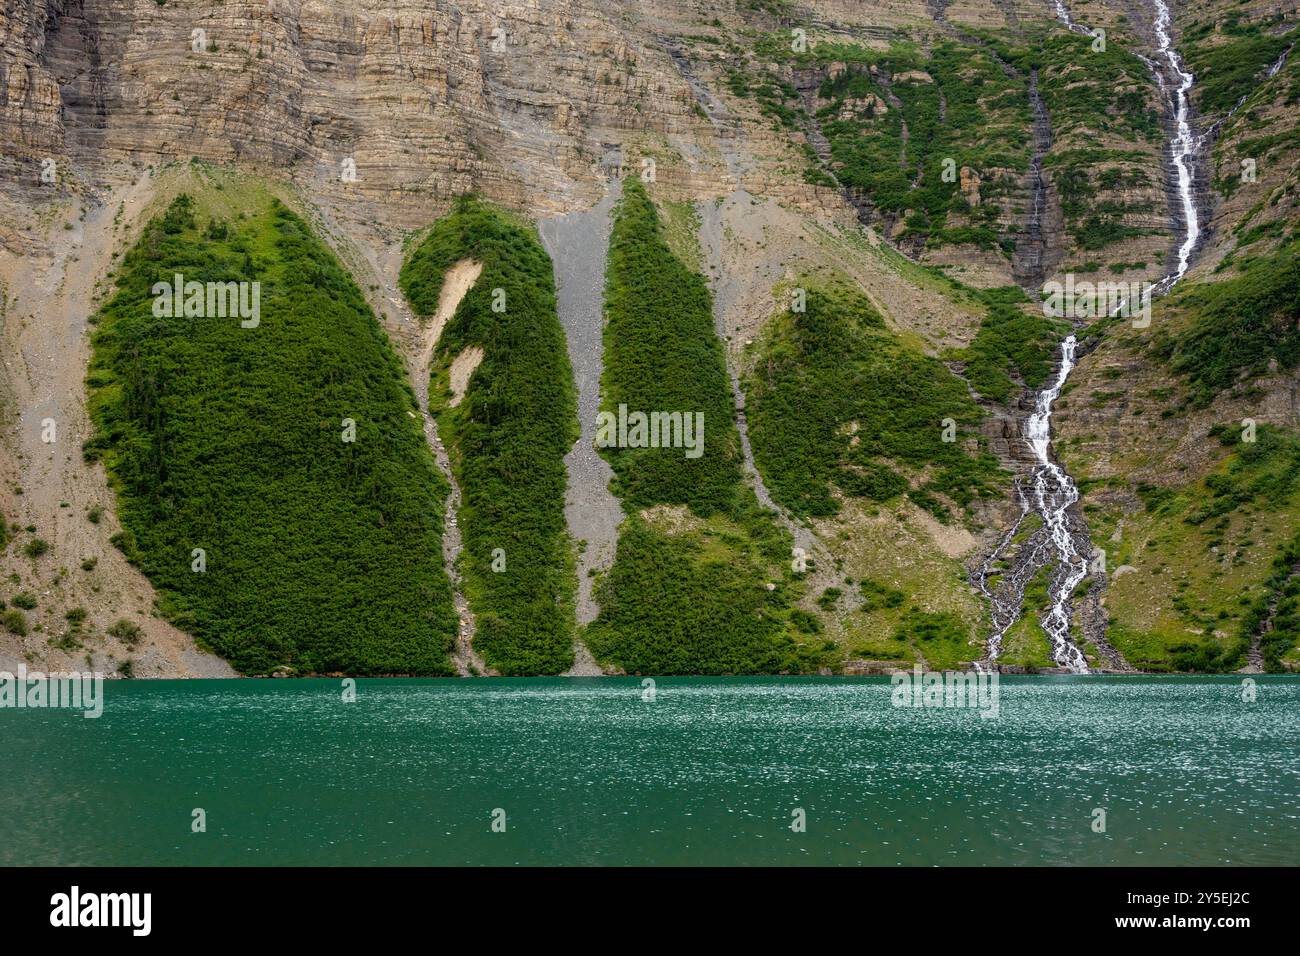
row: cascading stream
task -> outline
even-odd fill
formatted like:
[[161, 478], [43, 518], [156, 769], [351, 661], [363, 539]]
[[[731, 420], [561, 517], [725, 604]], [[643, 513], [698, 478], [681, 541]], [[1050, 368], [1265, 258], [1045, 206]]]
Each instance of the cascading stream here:
[[[1022, 424], [1022, 432], [1036, 462], [1031, 473], [1016, 480], [1015, 487], [1022, 511], [1018, 519], [980, 566], [974, 577], [976, 585], [989, 600], [992, 611], [993, 629], [987, 644], [986, 659], [990, 664], [999, 659], [1004, 635], [1019, 618], [1027, 584], [1049, 562], [1057, 567], [1048, 584], [1050, 608], [1040, 621], [1051, 645], [1051, 655], [1057, 665], [1077, 673], [1088, 673], [1086, 658], [1070, 636], [1070, 596], [1087, 573], [1089, 543], [1085, 529], [1072, 527], [1071, 510], [1080, 497], [1076, 484], [1064, 469], [1051, 458], [1051, 410], [1076, 362], [1077, 339], [1072, 334], [1063, 342], [1061, 363], [1051, 384], [1035, 396], [1034, 410]], [[1042, 528], [1036, 529], [1020, 547], [1013, 565], [1004, 575], [995, 570], [1031, 512], [1042, 517]], [[1000, 574], [997, 587], [989, 587], [990, 577]]]
[[1069, 599], [1075, 588], [1088, 572], [1088, 558], [1078, 550], [1069, 522], [1069, 509], [1078, 501], [1079, 493], [1074, 481], [1050, 456], [1052, 407], [1075, 364], [1076, 338], [1072, 333], [1063, 343], [1061, 363], [1054, 382], [1036, 397], [1035, 410], [1025, 422], [1024, 431], [1028, 443], [1039, 463], [1029, 479], [1029, 491], [1035, 508], [1041, 516], [1058, 559], [1058, 571], [1050, 585], [1051, 607], [1042, 624], [1052, 644], [1052, 656], [1057, 663], [1079, 673], [1087, 673], [1088, 668], [1083, 654], [1070, 638]]
[[[1080, 498], [1076, 483], [1051, 456], [1051, 410], [1076, 362], [1077, 339], [1072, 333], [1063, 343], [1061, 362], [1052, 384], [1037, 395], [1033, 413], [1023, 422], [1022, 431], [1037, 463], [1029, 476], [1015, 485], [1022, 509], [1020, 517], [974, 575], [979, 588], [991, 602], [994, 629], [987, 646], [987, 660], [992, 663], [999, 656], [1003, 637], [1018, 618], [1027, 581], [1046, 562], [1045, 549], [1054, 552], [1058, 567], [1048, 588], [1052, 606], [1041, 622], [1052, 644], [1052, 658], [1060, 665], [1078, 673], [1088, 673], [1086, 658], [1070, 637], [1070, 597], [1089, 569], [1086, 530], [1072, 531], [1070, 510]], [[1170, 151], [1184, 231], [1174, 267], [1153, 289], [1154, 293], [1165, 293], [1186, 274], [1201, 233], [1194, 187], [1193, 161], [1200, 144], [1192, 132], [1190, 94], [1194, 80], [1173, 45], [1171, 15], [1166, 0], [1153, 0], [1155, 46], [1177, 82], [1170, 84], [1158, 63], [1148, 62], [1163, 92], [1169, 96], [1174, 122]], [[1042, 517], [1045, 536], [1036, 533], [1025, 545], [1028, 553], [1020, 556], [1008, 579], [996, 589], [988, 587], [989, 578], [1016, 536], [1026, 516], [1035, 512]], [[1057, 17], [1070, 31], [1084, 35], [1095, 35], [1091, 29], [1073, 21], [1064, 0], [1053, 0]], [[1280, 69], [1286, 55], [1285, 51], [1273, 70]]]
[[[1153, 0], [1155, 11], [1154, 30], [1159, 54], [1164, 57], [1178, 82], [1171, 96], [1175, 117], [1174, 137], [1171, 143], [1171, 158], [1176, 172], [1178, 193], [1182, 209], [1185, 237], [1179, 248], [1176, 268], [1156, 285], [1156, 292], [1164, 293], [1187, 273], [1192, 254], [1201, 235], [1193, 185], [1192, 159], [1197, 149], [1197, 140], [1192, 131], [1190, 121], [1190, 91], [1194, 81], [1193, 74], [1185, 69], [1171, 39], [1171, 15], [1166, 0]], [[1156, 70], [1157, 76], [1163, 88], [1164, 84], [1162, 71]]]
[[[1049, 583], [1050, 609], [1041, 622], [1050, 641], [1053, 660], [1060, 666], [1081, 674], [1088, 671], [1085, 656], [1071, 639], [1069, 600], [1076, 586], [1088, 573], [1088, 561], [1075, 538], [1087, 543], [1086, 533], [1077, 533], [1070, 527], [1070, 509], [1079, 499], [1077, 486], [1061, 466], [1051, 459], [1051, 409], [1074, 366], [1077, 341], [1071, 334], [1062, 345], [1062, 359], [1052, 384], [1037, 395], [1033, 412], [1022, 424], [1022, 431], [1036, 462], [1033, 471], [1014, 485], [1022, 509], [1018, 519], [980, 566], [973, 579], [991, 604], [993, 629], [987, 644], [986, 657], [991, 664], [1000, 656], [1003, 638], [1019, 617], [1026, 587], [1035, 574], [1053, 558], [1058, 568]], [[1040, 514], [1044, 525], [1023, 544], [1012, 568], [991, 588], [989, 581], [1030, 513]], [[1072, 32], [1091, 36], [1093, 31], [1072, 21], [1063, 0], [1053, 2], [1059, 20]], [[1041, 214], [1036, 193], [1033, 224], [1037, 229]], [[1033, 77], [1036, 96], [1037, 75]]]
[[1064, 0], [1054, 0], [1054, 5], [1057, 17], [1070, 31], [1087, 35], [1092, 35], [1092, 30], [1073, 21]]

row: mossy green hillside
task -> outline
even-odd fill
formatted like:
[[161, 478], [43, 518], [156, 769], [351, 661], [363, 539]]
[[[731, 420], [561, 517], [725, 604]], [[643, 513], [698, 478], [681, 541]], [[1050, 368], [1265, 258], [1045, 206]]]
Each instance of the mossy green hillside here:
[[837, 514], [842, 496], [885, 502], [904, 494], [944, 522], [980, 496], [1002, 494], [1002, 473], [972, 430], [984, 414], [970, 397], [965, 384], [937, 359], [921, 353], [890, 330], [863, 294], [842, 281], [803, 281], [803, 311], [787, 308], [769, 322], [744, 385], [755, 461], [776, 501], [796, 515], [818, 517]]
[[1180, 46], [1187, 64], [1198, 78], [1192, 94], [1201, 113], [1222, 116], [1255, 91], [1264, 73], [1300, 36], [1300, 30], [1292, 23], [1287, 25], [1281, 13], [1263, 20], [1245, 21], [1239, 12], [1233, 12], [1222, 17], [1193, 24], [1183, 31]]
[[836, 570], [842, 575], [836, 587], [846, 595], [834, 609], [818, 608], [827, 634], [839, 641], [851, 659], [895, 663], [906, 668], [922, 659], [930, 667], [964, 667], [981, 656], [988, 615], [969, 583], [961, 549], [951, 546], [964, 533], [943, 527], [929, 515], [902, 499], [886, 506], [863, 499], [848, 499], [837, 517], [813, 521], [819, 538], [836, 557]]
[[1065, 324], [1046, 319], [1040, 306], [1029, 306], [1029, 299], [1015, 286], [1001, 289], [980, 290], [974, 294], [987, 305], [986, 314], [973, 341], [966, 349], [955, 351], [951, 357], [965, 363], [965, 378], [982, 397], [1004, 404], [1010, 401], [1024, 388], [1036, 389], [1047, 380], [1056, 363], [1056, 354]]
[[[446, 674], [456, 624], [440, 554], [442, 482], [421, 431], [402, 368], [355, 284], [300, 218], [264, 192], [244, 189], [244, 212], [223, 220], [210, 211], [226, 204], [182, 195], [146, 227], [114, 276], [118, 289], [98, 314], [89, 379], [95, 435], [85, 448], [88, 458], [103, 456], [117, 494], [123, 531], [114, 539], [156, 586], [162, 612], [247, 673], [265, 673], [284, 665], [303, 672]], [[244, 328], [239, 319], [155, 315], [153, 286], [178, 274], [197, 282], [260, 282], [260, 323]]]
[[671, 252], [654, 205], [641, 181], [629, 176], [614, 220], [606, 278], [605, 366], [602, 383], [604, 408], [614, 411], [621, 403], [633, 412], [703, 412], [705, 442], [698, 458], [687, 458], [683, 448], [605, 448], [627, 516], [621, 529], [615, 565], [597, 587], [600, 615], [585, 631], [586, 642], [598, 660], [631, 673], [698, 674], [807, 672], [831, 665], [839, 658], [834, 643], [818, 635], [794, 606], [804, 588], [791, 563], [791, 539], [759, 505], [743, 477], [724, 356], [713, 329], [710, 295], [702, 279]]
[[[473, 197], [462, 197], [413, 250], [401, 273], [401, 286], [418, 313], [434, 313], [447, 269], [464, 258], [482, 263], [482, 271], [443, 330], [434, 363], [430, 399], [463, 493], [460, 519], [464, 542], [461, 563], [467, 597], [476, 616], [475, 646], [487, 664], [506, 675], [557, 674], [567, 669], [573, 661], [573, 556], [563, 513], [566, 478], [563, 458], [577, 437], [576, 397], [562, 329], [557, 315], [552, 265], [530, 224]], [[447, 387], [451, 361], [472, 345], [484, 352], [461, 403], [452, 408]]]
[[[1251, 434], [1236, 422], [1214, 428], [1211, 437], [1219, 447], [1218, 461], [1202, 479], [1177, 487], [1139, 481], [1131, 487], [1142, 504], [1138, 511], [1102, 505], [1093, 483], [1085, 482], [1088, 520], [1093, 539], [1105, 547], [1110, 580], [1106, 595], [1111, 643], [1135, 666], [1146, 670], [1229, 671], [1242, 666], [1256, 630], [1274, 603], [1280, 604], [1279, 625], [1270, 640], [1267, 660], [1275, 667], [1295, 650], [1298, 634], [1289, 624], [1295, 541], [1300, 531], [1300, 435], [1291, 430], [1259, 424], [1251, 441], [1242, 438]], [[1086, 470], [1080, 462], [1068, 463], [1077, 475]], [[1130, 484], [1114, 478], [1109, 484]]]
[[1293, 238], [1272, 254], [1241, 261], [1236, 274], [1215, 282], [1200, 283], [1181, 289], [1177, 304], [1190, 314], [1190, 321], [1172, 327], [1158, 326], [1152, 341], [1154, 354], [1165, 360], [1191, 384], [1193, 403], [1206, 404], [1220, 393], [1268, 370], [1271, 365], [1290, 372], [1300, 361], [1300, 238]]
[[837, 664], [840, 654], [834, 643], [821, 635], [820, 623], [793, 606], [803, 590], [798, 576], [787, 573], [790, 550], [787, 536], [775, 533], [769, 515], [756, 510], [734, 517], [715, 514], [704, 520], [681, 507], [628, 516], [620, 535], [616, 563], [597, 589], [601, 615], [586, 631], [586, 642], [597, 658], [633, 674], [719, 674], [806, 673]]

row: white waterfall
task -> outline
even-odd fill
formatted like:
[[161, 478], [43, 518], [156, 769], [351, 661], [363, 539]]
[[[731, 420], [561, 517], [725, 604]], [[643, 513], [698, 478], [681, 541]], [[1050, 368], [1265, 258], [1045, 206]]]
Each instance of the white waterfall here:
[[1175, 117], [1175, 131], [1171, 146], [1172, 161], [1176, 171], [1178, 193], [1184, 217], [1185, 235], [1179, 249], [1176, 269], [1158, 283], [1158, 291], [1165, 292], [1184, 276], [1189, 267], [1191, 255], [1199, 238], [1200, 228], [1193, 187], [1192, 158], [1197, 148], [1197, 141], [1190, 126], [1190, 91], [1194, 81], [1192, 73], [1186, 70], [1170, 36], [1171, 16], [1166, 0], [1153, 0], [1155, 11], [1154, 29], [1159, 53], [1166, 59], [1178, 82], [1171, 96]]
[[1052, 404], [1058, 397], [1075, 363], [1076, 337], [1070, 334], [1063, 344], [1061, 363], [1053, 383], [1037, 395], [1034, 411], [1023, 425], [1025, 437], [1039, 463], [1031, 476], [1030, 487], [1036, 509], [1042, 517], [1061, 569], [1050, 586], [1051, 608], [1043, 623], [1052, 645], [1052, 656], [1057, 663], [1079, 673], [1087, 673], [1088, 669], [1084, 655], [1070, 638], [1069, 599], [1074, 589], [1088, 572], [1088, 557], [1079, 553], [1069, 526], [1069, 509], [1078, 501], [1079, 493], [1073, 480], [1050, 456]]

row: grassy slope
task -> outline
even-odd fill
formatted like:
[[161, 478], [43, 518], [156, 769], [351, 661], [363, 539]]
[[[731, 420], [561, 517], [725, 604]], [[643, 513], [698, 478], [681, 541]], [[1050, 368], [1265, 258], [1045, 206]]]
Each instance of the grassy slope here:
[[[1107, 596], [1110, 641], [1137, 667], [1155, 670], [1230, 670], [1243, 666], [1258, 607], [1268, 605], [1275, 559], [1292, 549], [1300, 531], [1300, 440], [1291, 432], [1264, 427], [1253, 444], [1239, 442], [1239, 429], [1218, 432], [1228, 452], [1203, 479], [1174, 488], [1140, 483], [1141, 510], [1122, 513], [1097, 507], [1088, 508], [1094, 538], [1106, 546], [1111, 580]], [[1295, 647], [1300, 631], [1284, 628], [1275, 640], [1287, 644], [1273, 649], [1275, 661]]]
[[[475, 645], [488, 664], [507, 675], [556, 674], [573, 664], [573, 556], [563, 514], [566, 476], [563, 458], [577, 437], [576, 396], [557, 312], [551, 263], [531, 227], [500, 210], [466, 196], [415, 248], [401, 272], [402, 287], [417, 312], [427, 315], [435, 312], [445, 271], [458, 260], [469, 257], [482, 262], [484, 270], [443, 331], [436, 359], [430, 396], [463, 493], [461, 516], [465, 546], [461, 559], [467, 594], [478, 620]], [[447, 404], [447, 371], [456, 354], [475, 344], [485, 351], [462, 403], [453, 409]], [[505, 290], [504, 311], [493, 312], [494, 290]], [[493, 571], [493, 551], [504, 550], [505, 570]]]
[[1172, 368], [1190, 379], [1194, 401], [1203, 405], [1244, 378], [1260, 374], [1273, 361], [1284, 371], [1293, 371], [1300, 362], [1300, 236], [1295, 236], [1273, 254], [1242, 261], [1239, 272], [1221, 281], [1188, 287], [1180, 298], [1192, 312], [1191, 324], [1170, 333], [1158, 326], [1155, 341], [1155, 355], [1170, 361]]
[[[863, 596], [858, 608], [836, 607], [821, 615], [827, 631], [843, 644], [850, 657], [874, 661], [897, 661], [905, 667], [922, 658], [932, 667], [962, 666], [980, 655], [979, 646], [987, 629], [987, 614], [969, 584], [961, 560], [938, 547], [931, 520], [920, 510], [901, 501], [891, 507], [875, 506], [864, 499], [846, 500], [840, 516], [815, 522], [818, 535], [838, 557], [837, 570], [844, 575], [837, 587], [847, 593], [856, 591]], [[900, 595], [892, 600], [881, 600], [880, 593]]]
[[[1239, 269], [1217, 281], [1188, 284], [1159, 308], [1149, 334], [1114, 326], [1102, 354], [1111, 365], [1097, 374], [1087, 365], [1077, 383], [1089, 402], [1083, 414], [1115, 423], [1106, 437], [1067, 426], [1073, 437], [1057, 445], [1080, 480], [1094, 541], [1107, 548], [1111, 578], [1107, 596], [1111, 641], [1137, 666], [1152, 669], [1225, 670], [1241, 666], [1252, 633], [1277, 592], [1283, 604], [1267, 656], [1273, 667], [1293, 652], [1299, 634], [1286, 624], [1286, 576], [1270, 584], [1277, 560], [1290, 569], [1286, 556], [1300, 532], [1300, 436], [1294, 430], [1267, 424], [1267, 394], [1257, 382], [1273, 362], [1281, 373], [1293, 372], [1300, 359], [1294, 325], [1300, 315], [1295, 242], [1274, 253], [1239, 263]], [[1191, 422], [1213, 422], [1205, 463], [1196, 463], [1180, 481], [1178, 463], [1169, 461], [1167, 444], [1149, 438], [1166, 418], [1176, 421], [1175, 432]], [[1242, 418], [1260, 417], [1254, 442], [1242, 442]], [[1063, 411], [1079, 403], [1072, 392]]]
[[1014, 286], [1003, 289], [990, 289], [975, 293], [989, 307], [975, 338], [967, 349], [952, 355], [966, 363], [965, 377], [982, 397], [1005, 404], [1015, 398], [1025, 387], [1036, 389], [1043, 385], [1055, 367], [1057, 348], [1064, 324], [1047, 319], [1038, 307], [1024, 308], [1027, 298], [1019, 288]]
[[904, 493], [942, 520], [950, 520], [951, 510], [936, 494], [962, 507], [980, 495], [1002, 493], [1000, 473], [991, 456], [967, 453], [968, 434], [953, 434], [953, 441], [944, 441], [944, 419], [967, 427], [982, 417], [962, 382], [935, 359], [908, 348], [890, 331], [863, 295], [846, 285], [805, 283], [805, 312], [783, 311], [769, 326], [745, 384], [755, 459], [776, 500], [796, 515], [824, 517], [840, 511], [834, 488], [843, 496], [888, 501]]
[[671, 253], [654, 207], [638, 179], [628, 177], [612, 234], [607, 275], [606, 363], [603, 382], [604, 407], [612, 409], [625, 402], [632, 411], [704, 411], [706, 436], [702, 457], [688, 460], [681, 449], [606, 449], [628, 517], [622, 528], [615, 565], [596, 590], [602, 611], [585, 636], [596, 657], [632, 673], [768, 673], [811, 670], [828, 663], [826, 642], [812, 633], [809, 622], [789, 607], [801, 588], [789, 566], [790, 540], [759, 507], [743, 478], [722, 349], [713, 331], [709, 294], [702, 279]]
[[[276, 201], [262, 195], [247, 216], [211, 226], [186, 196], [148, 225], [116, 275], [118, 290], [99, 314], [89, 383], [96, 436], [87, 446], [88, 456], [103, 455], [118, 493], [122, 548], [156, 584], [162, 611], [247, 673], [262, 673], [286, 664], [305, 672], [446, 674], [455, 625], [449, 586], [440, 565], [440, 502], [446, 490], [412, 414], [415, 405], [398, 362], [356, 286], [304, 222]], [[261, 326], [244, 330], [237, 319], [154, 318], [150, 286], [176, 272], [200, 281], [261, 281]], [[191, 571], [192, 548], [207, 550], [207, 572]], [[342, 441], [344, 417], [356, 421], [356, 442]]]
[[[971, 646], [984, 616], [954, 555], [937, 546], [936, 535], [965, 535], [958, 518], [976, 497], [1002, 495], [1006, 478], [968, 429], [983, 416], [962, 382], [941, 363], [889, 329], [863, 295], [842, 281], [799, 281], [806, 294], [804, 312], [783, 311], [769, 323], [744, 383], [755, 461], [775, 499], [795, 514], [815, 519], [819, 535], [839, 557], [840, 589], [883, 589], [901, 596], [895, 604], [867, 599], [858, 607], [823, 597], [817, 616], [851, 656], [871, 660], [926, 661], [931, 667], [955, 666], [979, 654]], [[944, 418], [961, 425], [951, 441], [944, 441]], [[913, 505], [954, 526], [949, 530], [916, 513]]]
[[1180, 43], [1188, 65], [1199, 79], [1193, 94], [1201, 114], [1222, 115], [1255, 90], [1261, 75], [1300, 34], [1278, 14], [1262, 22], [1243, 22], [1239, 14], [1233, 12], [1219, 20], [1209, 18], [1184, 30]]

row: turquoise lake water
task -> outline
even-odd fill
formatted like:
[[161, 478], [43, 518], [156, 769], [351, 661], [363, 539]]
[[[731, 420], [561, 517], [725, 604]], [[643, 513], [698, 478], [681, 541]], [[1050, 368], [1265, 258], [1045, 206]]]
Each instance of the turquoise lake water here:
[[[107, 683], [104, 716], [94, 721], [69, 712], [0, 709], [0, 864], [862, 864], [891, 865], [1118, 864], [1294, 864], [1300, 861], [1300, 679], [1261, 676], [1255, 703], [1242, 702], [1241, 678], [1012, 677], [1000, 681], [1000, 717], [984, 720], [975, 710], [894, 708], [887, 678], [765, 679], [660, 679], [654, 701], [644, 701], [638, 679], [361, 680], [355, 703], [343, 703], [339, 680], [117, 681]], [[190, 832], [193, 809], [206, 811], [207, 833]], [[806, 813], [806, 833], [790, 830], [796, 808]], [[1105, 809], [1106, 833], [1093, 832], [1094, 809]], [[505, 832], [492, 832], [493, 811], [505, 812]]]

